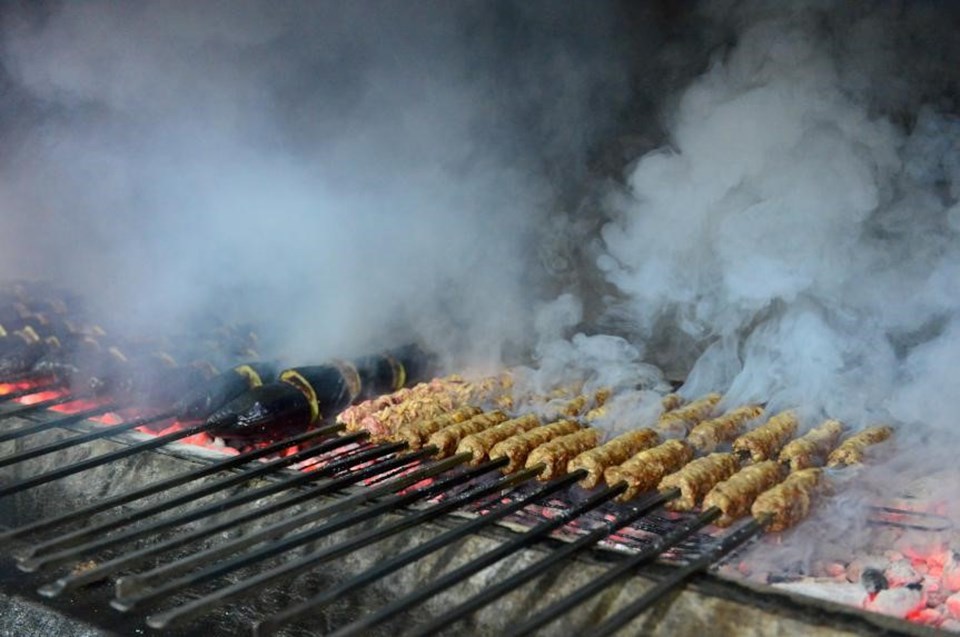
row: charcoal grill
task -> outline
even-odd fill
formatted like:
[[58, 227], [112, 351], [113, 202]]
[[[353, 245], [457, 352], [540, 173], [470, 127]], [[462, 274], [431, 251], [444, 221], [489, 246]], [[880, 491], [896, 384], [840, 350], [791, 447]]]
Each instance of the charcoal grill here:
[[[64, 415], [40, 410], [2, 421], [5, 433], [31, 426], [36, 432], [0, 444], [0, 460], [50, 444], [54, 451], [0, 467], [0, 489], [55, 470], [62, 474], [0, 498], [0, 514], [7, 528], [18, 528], [103, 503], [146, 485], [185, 475], [198, 475], [185, 483], [67, 525], [41, 529], [6, 542], [2, 563], [4, 612], [0, 622], [0, 633], [21, 635], [200, 634], [247, 634], [259, 622], [263, 633], [286, 611], [404, 552], [487, 515], [530, 494], [538, 485], [527, 482], [513, 486], [492, 484], [499, 472], [450, 468], [415, 488], [437, 490], [436, 499], [368, 500], [365, 496], [406, 474], [412, 482], [438, 464], [415, 456], [409, 465], [391, 454], [329, 435], [316, 437], [340, 472], [332, 474], [337, 489], [316, 493], [332, 479], [277, 464], [266, 470], [258, 459], [244, 465], [214, 450], [173, 440], [157, 446], [157, 437], [121, 427], [102, 435], [107, 425], [81, 420], [46, 426]], [[562, 525], [548, 538], [531, 543], [470, 577], [365, 630], [363, 634], [392, 634], [425, 625], [454, 606], [561, 550], [573, 553], [539, 576], [486, 605], [448, 631], [496, 635], [592, 580], [686, 520], [653, 511], [587, 550], [572, 552], [569, 547], [625, 508], [607, 503]], [[929, 629], [884, 616], [707, 574], [694, 578], [691, 586], [631, 623], [629, 631], [666, 635], [741, 634], [743, 626], [753, 626], [757, 634], [784, 632], [811, 634], [933, 634]], [[365, 585], [276, 625], [279, 634], [328, 634], [370, 615], [477, 558], [515, 540], [533, 526], [569, 512], [591, 495], [565, 485], [532, 505], [493, 524], [475, 524], [477, 530]], [[191, 575], [170, 565], [298, 516], [309, 516], [323, 507], [341, 508], [338, 514], [355, 514], [359, 522], [336, 532], [320, 535], [267, 560], [254, 562], [192, 587], [178, 587], [137, 604], [118, 603], [114, 595], [162, 589], [177, 578]], [[701, 530], [658, 562], [615, 584], [544, 629], [542, 634], [586, 634], [599, 618], [624, 605], [713, 544], [713, 538]], [[167, 508], [162, 514], [82, 539], [104, 544], [95, 550], [56, 558], [56, 552], [73, 548], [57, 545], [25, 562], [34, 572], [23, 572], [13, 558], [31, 556], [30, 547], [124, 515], [135, 514], [147, 507]], [[391, 524], [404, 529], [311, 568], [297, 569], [284, 578], [265, 578], [264, 573], [283, 564], [293, 564]], [[147, 627], [168, 611], [260, 578], [264, 583], [158, 629]], [[281, 538], [330, 523], [326, 516], [216, 559], [244, 560]], [[111, 560], [128, 559], [138, 551], [148, 556], [87, 583], [82, 578]], [[493, 489], [488, 497], [455, 507], [457, 495], [480, 484]], [[227, 479], [228, 489], [193, 499], [180, 496]], [[297, 498], [292, 507], [260, 516], [288, 498]], [[90, 468], [73, 474], [63, 468], [84, 460]], [[451, 505], [442, 515], [423, 515], [438, 503]], [[230, 510], [216, 510], [227, 497], [243, 503]], [[143, 573], [154, 568], [159, 576], [143, 589]], [[346, 451], [365, 459], [366, 464], [343, 463]], [[261, 473], [247, 482], [237, 477], [256, 467]], [[118, 546], [112, 542], [121, 533], [130, 533], [130, 541]], [[186, 515], [182, 526], [157, 523]], [[64, 577], [82, 584], [60, 591]], [[207, 517], [190, 516], [203, 506], [213, 512]], [[90, 459], [106, 454], [114, 460], [103, 464]], [[230, 523], [240, 515], [247, 521], [241, 528]], [[345, 478], [364, 475], [367, 485]], [[153, 553], [164, 541], [171, 550]], [[19, 408], [5, 403], [0, 414]], [[445, 480], [456, 484], [440, 492]], [[120, 613], [110, 604], [131, 609]], [[216, 525], [217, 533], [202, 533]], [[184, 543], [190, 533], [197, 541]]]

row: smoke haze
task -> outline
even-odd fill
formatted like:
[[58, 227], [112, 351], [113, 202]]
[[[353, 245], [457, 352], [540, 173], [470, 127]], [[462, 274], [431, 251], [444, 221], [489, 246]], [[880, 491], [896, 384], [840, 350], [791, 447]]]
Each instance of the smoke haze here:
[[798, 405], [808, 423], [829, 415], [856, 427], [883, 419], [902, 424], [899, 437], [940, 465], [952, 460], [954, 416], [943, 398], [960, 390], [953, 362], [960, 351], [960, 73], [956, 10], [938, 2], [759, 2], [653, 3], [642, 9], [615, 2], [271, 3], [247, 2], [27, 3], [3, 13], [0, 188], [3, 210], [1, 265], [8, 276], [46, 276], [90, 292], [95, 300], [145, 329], [171, 323], [200, 310], [258, 319], [274, 328], [287, 352], [300, 360], [354, 353], [417, 337], [459, 363], [536, 362], [535, 387], [570, 380], [662, 390], [666, 378], [687, 380], [684, 395], [723, 390], [728, 404], [765, 400], [772, 410]]
[[505, 343], [529, 343], [533, 305], [545, 296], [536, 239], [551, 207], [584, 177], [587, 152], [618, 120], [628, 93], [628, 51], [616, 3], [464, 2], [243, 2], [29, 3], [3, 12], [4, 138], [0, 191], [5, 276], [44, 276], [88, 292], [89, 297], [139, 329], [154, 329], [202, 312], [259, 320], [280, 335], [279, 342], [296, 360], [358, 352], [416, 337], [452, 357], [495, 364]]

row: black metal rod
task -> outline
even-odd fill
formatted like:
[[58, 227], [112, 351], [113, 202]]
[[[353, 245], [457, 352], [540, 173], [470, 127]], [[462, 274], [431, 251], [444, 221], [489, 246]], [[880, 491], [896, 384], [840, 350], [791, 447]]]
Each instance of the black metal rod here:
[[762, 533], [765, 528], [765, 522], [754, 519], [724, 538], [718, 545], [699, 558], [672, 573], [652, 588], [607, 619], [599, 626], [591, 629], [591, 636], [604, 637], [614, 634], [637, 616], [653, 606], [663, 597], [682, 585], [693, 576], [708, 569], [711, 565], [746, 542]]
[[254, 637], [263, 637], [274, 634], [282, 625], [325, 604], [381, 579], [391, 573], [444, 547], [471, 535], [522, 509], [559, 491], [568, 487], [583, 477], [581, 473], [575, 472], [549, 482], [530, 494], [509, 504], [494, 508], [480, 517], [463, 524], [369, 569], [305, 601], [274, 614], [254, 625]]
[[75, 521], [88, 519], [92, 515], [162, 492], [222, 471], [233, 469], [281, 450], [343, 429], [343, 425], [334, 425], [306, 432], [284, 440], [273, 443], [265, 447], [227, 458], [188, 472], [150, 484], [145, 487], [109, 498], [86, 506], [74, 511], [41, 520], [0, 533], [0, 543], [71, 523]]
[[621, 482], [616, 485], [605, 487], [579, 504], [565, 511], [554, 518], [539, 524], [528, 531], [475, 559], [383, 607], [332, 633], [338, 637], [361, 634], [401, 612], [419, 604], [442, 591], [516, 552], [534, 544], [552, 532], [587, 512], [594, 509], [611, 500], [627, 489], [627, 483]]
[[67, 394], [58, 397], [25, 405], [0, 413], [0, 420], [4, 420], [56, 406], [84, 400], [90, 400], [98, 398], [96, 394], [84, 394], [80, 395], [72, 394]]
[[[309, 510], [220, 545], [208, 548], [192, 555], [156, 568], [138, 575], [120, 578], [117, 582], [117, 597], [125, 602], [143, 595], [145, 591], [158, 582], [166, 582], [175, 576], [201, 567], [221, 557], [232, 555], [249, 546], [281, 537], [285, 534], [307, 524], [359, 506], [382, 496], [386, 496], [411, 486], [422, 480], [435, 476], [463, 463], [466, 458], [461, 454], [421, 468], [409, 474], [395, 478], [389, 482], [327, 505], [318, 509]], [[407, 461], [426, 458], [435, 454], [438, 450], [432, 445], [402, 457]]]
[[52, 597], [102, 580], [118, 572], [127, 570], [136, 565], [168, 551], [190, 544], [206, 537], [235, 529], [244, 524], [340, 489], [395, 467], [405, 467], [418, 460], [414, 453], [406, 456], [397, 456], [356, 471], [352, 471], [311, 488], [299, 492], [291, 496], [220, 522], [209, 524], [187, 533], [180, 534], [165, 541], [136, 550], [87, 570], [67, 575], [41, 587], [38, 592], [45, 597]]
[[614, 583], [634, 572], [637, 568], [654, 560], [670, 548], [682, 542], [717, 518], [721, 511], [712, 507], [695, 518], [675, 527], [638, 553], [622, 561], [597, 578], [586, 584], [567, 596], [559, 600], [517, 625], [510, 628], [505, 635], [509, 637], [517, 637], [530, 634], [557, 619], [606, 589]]
[[0, 403], [7, 402], [35, 394], [57, 389], [63, 386], [61, 381], [55, 381], [46, 384], [34, 386], [18, 390], [13, 391], [0, 395]]
[[[370, 530], [346, 541], [289, 561], [278, 567], [161, 613], [148, 616], [147, 623], [150, 627], [160, 629], [174, 623], [191, 618], [221, 604], [227, 600], [259, 587], [270, 581], [305, 571], [325, 561], [337, 558], [401, 532], [442, 516], [460, 507], [532, 478], [543, 469], [539, 467], [535, 470], [527, 469], [500, 479], [493, 483], [476, 487], [408, 517]], [[327, 534], [321, 526], [289, 538], [284, 542], [295, 541], [298, 546]], [[466, 473], [475, 476], [478, 471], [489, 471], [503, 465], [499, 459], [479, 466]], [[473, 457], [468, 451], [464, 455], [464, 462]], [[170, 593], [178, 589], [169, 588]], [[273, 548], [266, 546], [265, 551]]]
[[618, 529], [630, 524], [670, 500], [680, 495], [678, 488], [663, 493], [659, 493], [577, 540], [562, 547], [541, 560], [503, 580], [437, 617], [426, 624], [415, 629], [412, 634], [421, 637], [433, 634], [460, 620], [538, 576], [542, 575], [556, 565], [563, 562], [577, 553], [591, 547], [605, 538]]
[[[112, 425], [104, 425], [95, 431], [61, 440], [12, 455], [0, 458], [0, 468], [11, 465], [88, 442], [141, 427], [150, 424], [172, 418], [177, 414], [174, 410], [153, 416], [138, 418], [129, 422]], [[87, 418], [98, 413], [104, 413], [112, 410], [109, 405], [104, 407], [77, 413], [70, 416], [43, 423], [44, 429], [70, 424]]]
[[[63, 535], [33, 546], [32, 557], [17, 564], [19, 569], [30, 572], [76, 559], [83, 555], [96, 552], [219, 513], [297, 485], [313, 481], [342, 469], [394, 451], [389, 448], [377, 447], [352, 455], [310, 472], [305, 472], [284, 480], [216, 501], [173, 517], [160, 519], [151, 524], [134, 528], [122, 533], [73, 546], [78, 540], [94, 535], [99, 536], [108, 531], [135, 523], [167, 510], [192, 503], [197, 500], [306, 459], [320, 455], [350, 442], [345, 436], [261, 465], [238, 474], [226, 477], [146, 508], [135, 510], [113, 519]], [[53, 552], [51, 550], [65, 546], [73, 547]]]
[[160, 447], [175, 441], [203, 431], [208, 425], [201, 423], [169, 434], [131, 445], [120, 450], [91, 458], [7, 485], [0, 488], [0, 498], [15, 494], [46, 483], [108, 463], [137, 454], [143, 451]]
[[17, 429], [0, 434], [0, 443], [21, 438], [32, 435], [58, 427], [74, 423], [79, 421], [123, 408], [126, 404], [111, 402], [39, 423]]

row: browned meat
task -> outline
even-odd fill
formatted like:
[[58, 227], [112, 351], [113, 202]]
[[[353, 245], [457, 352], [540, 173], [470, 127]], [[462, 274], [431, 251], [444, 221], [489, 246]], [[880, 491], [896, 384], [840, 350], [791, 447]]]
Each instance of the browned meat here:
[[709, 417], [721, 398], [721, 394], [711, 393], [695, 401], [662, 414], [657, 422], [656, 429], [667, 435], [686, 436], [690, 429], [699, 422]]
[[587, 450], [594, 448], [600, 441], [600, 431], [594, 428], [587, 428], [570, 434], [558, 437], [537, 447], [528, 456], [525, 467], [530, 468], [542, 463], [546, 468], [538, 475], [538, 479], [545, 481], [564, 475], [571, 460]]
[[781, 451], [779, 455], [779, 462], [789, 465], [790, 471], [795, 471], [816, 466], [822, 465], [828, 454], [835, 448], [843, 430], [843, 424], [836, 420], [827, 420], [818, 426], [813, 428], [801, 437], [789, 442]]
[[660, 442], [659, 434], [652, 430], [647, 428], [629, 432], [615, 438], [596, 448], [585, 451], [571, 460], [567, 468], [568, 473], [584, 468], [588, 473], [587, 477], [580, 481], [580, 485], [586, 488], [592, 488], [598, 485], [603, 478], [606, 469], [623, 463], [639, 452], [652, 447]]
[[607, 484], [611, 486], [626, 481], [628, 489], [618, 498], [622, 501], [628, 501], [645, 492], [653, 490], [664, 477], [681, 468], [693, 458], [693, 450], [686, 442], [679, 440], [669, 440], [655, 447], [641, 451], [619, 466], [611, 466], [604, 471], [604, 478]]
[[795, 411], [789, 410], [781, 412], [769, 419], [766, 423], [739, 437], [733, 442], [733, 450], [743, 457], [749, 457], [754, 463], [774, 458], [787, 441], [795, 434], [798, 426], [798, 420]]
[[823, 470], [819, 468], [808, 468], [790, 474], [784, 481], [759, 495], [751, 507], [752, 516], [759, 521], [766, 521], [767, 531], [778, 532], [788, 529], [806, 517], [809, 513], [813, 500], [824, 488]]
[[399, 427], [395, 435], [398, 440], [404, 440], [409, 444], [410, 448], [415, 450], [421, 448], [429, 437], [433, 434], [450, 425], [462, 422], [480, 414], [482, 410], [477, 407], [466, 406], [456, 409], [440, 416], [407, 424]]
[[860, 464], [864, 461], [864, 455], [867, 448], [891, 438], [894, 430], [888, 426], [875, 426], [863, 430], [847, 439], [828, 456], [827, 467], [836, 467]]
[[694, 426], [687, 437], [688, 441], [698, 453], [703, 454], [714, 452], [722, 443], [729, 442], [742, 432], [747, 422], [763, 416], [764, 411], [763, 407], [756, 405], [747, 405], [732, 410], [716, 418], [704, 421]]
[[731, 453], [714, 453], [707, 456], [694, 460], [679, 470], [663, 478], [658, 485], [658, 490], [662, 492], [675, 488], [680, 489], [680, 496], [670, 502], [667, 506], [673, 510], [684, 511], [692, 510], [715, 485], [733, 475], [739, 468], [739, 463], [735, 455]]
[[453, 454], [461, 440], [467, 436], [490, 428], [507, 420], [507, 414], [501, 411], [494, 411], [481, 414], [462, 422], [449, 425], [429, 437], [428, 444], [436, 446], [439, 450], [437, 456], [443, 458]]
[[783, 476], [783, 466], [773, 460], [762, 462], [743, 468], [728, 479], [716, 485], [705, 497], [702, 505], [703, 509], [717, 507], [722, 513], [721, 517], [714, 523], [718, 526], [725, 527], [750, 513], [751, 505], [758, 496], [778, 483]]
[[434, 379], [428, 382], [418, 384], [412, 388], [403, 388], [395, 392], [362, 402], [346, 409], [337, 416], [337, 422], [345, 425], [348, 431], [359, 431], [363, 419], [391, 406], [399, 404], [407, 400], [424, 397], [429, 394], [448, 391], [451, 385], [465, 383], [460, 376], [449, 376], [444, 378]]
[[493, 446], [500, 442], [518, 434], [540, 426], [541, 422], [539, 417], [534, 414], [528, 414], [523, 416], [505, 421], [491, 428], [467, 436], [461, 440], [457, 449], [457, 453], [470, 452], [474, 455], [472, 464], [477, 465], [486, 459]]
[[491, 448], [489, 455], [491, 460], [506, 456], [509, 460], [508, 464], [502, 471], [506, 473], [512, 473], [523, 467], [529, 454], [537, 447], [557, 437], [578, 431], [581, 427], [576, 421], [561, 420], [517, 434], [498, 443]]

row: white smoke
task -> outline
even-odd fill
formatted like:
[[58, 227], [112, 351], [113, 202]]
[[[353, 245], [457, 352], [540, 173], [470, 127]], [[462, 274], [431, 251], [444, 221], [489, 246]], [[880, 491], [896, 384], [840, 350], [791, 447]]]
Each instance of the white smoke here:
[[731, 41], [716, 50], [710, 68], [683, 91], [667, 115], [667, 144], [638, 158], [627, 172], [624, 187], [611, 194], [598, 267], [621, 294], [607, 308], [608, 322], [624, 327], [656, 362], [690, 361], [684, 394], [724, 391], [726, 405], [763, 401], [773, 410], [796, 406], [809, 425], [828, 416], [841, 419], [853, 429], [885, 420], [897, 426], [894, 455], [880, 456], [873, 467], [841, 477], [843, 494], [815, 512], [817, 534], [799, 534], [771, 553], [773, 561], [823, 559], [822, 546], [850, 547], [866, 541], [867, 502], [893, 497], [917, 479], [938, 474], [938, 486], [924, 496], [954, 500], [958, 483], [955, 395], [960, 394], [960, 304], [960, 68], [946, 61], [957, 57], [956, 12], [937, 12], [931, 3], [843, 3], [710, 2], [703, 12]]
[[[620, 52], [622, 29], [612, 2], [589, 8], [572, 3], [542, 3], [268, 2], [257, 0], [202, 2], [151, 0], [121, 4], [106, 1], [22, 3], [3, 8], [4, 149], [0, 157], [2, 276], [42, 276], [83, 291], [116, 317], [148, 331], [167, 327], [198, 311], [258, 320], [280, 334], [281, 345], [298, 361], [359, 352], [413, 338], [465, 360], [498, 360], [503, 342], [524, 342], [530, 331], [529, 312], [537, 298], [536, 234], [555, 196], [552, 173], [577, 179], [590, 144], [609, 127], [627, 94]], [[609, 114], [589, 110], [597, 98], [609, 106]]]

